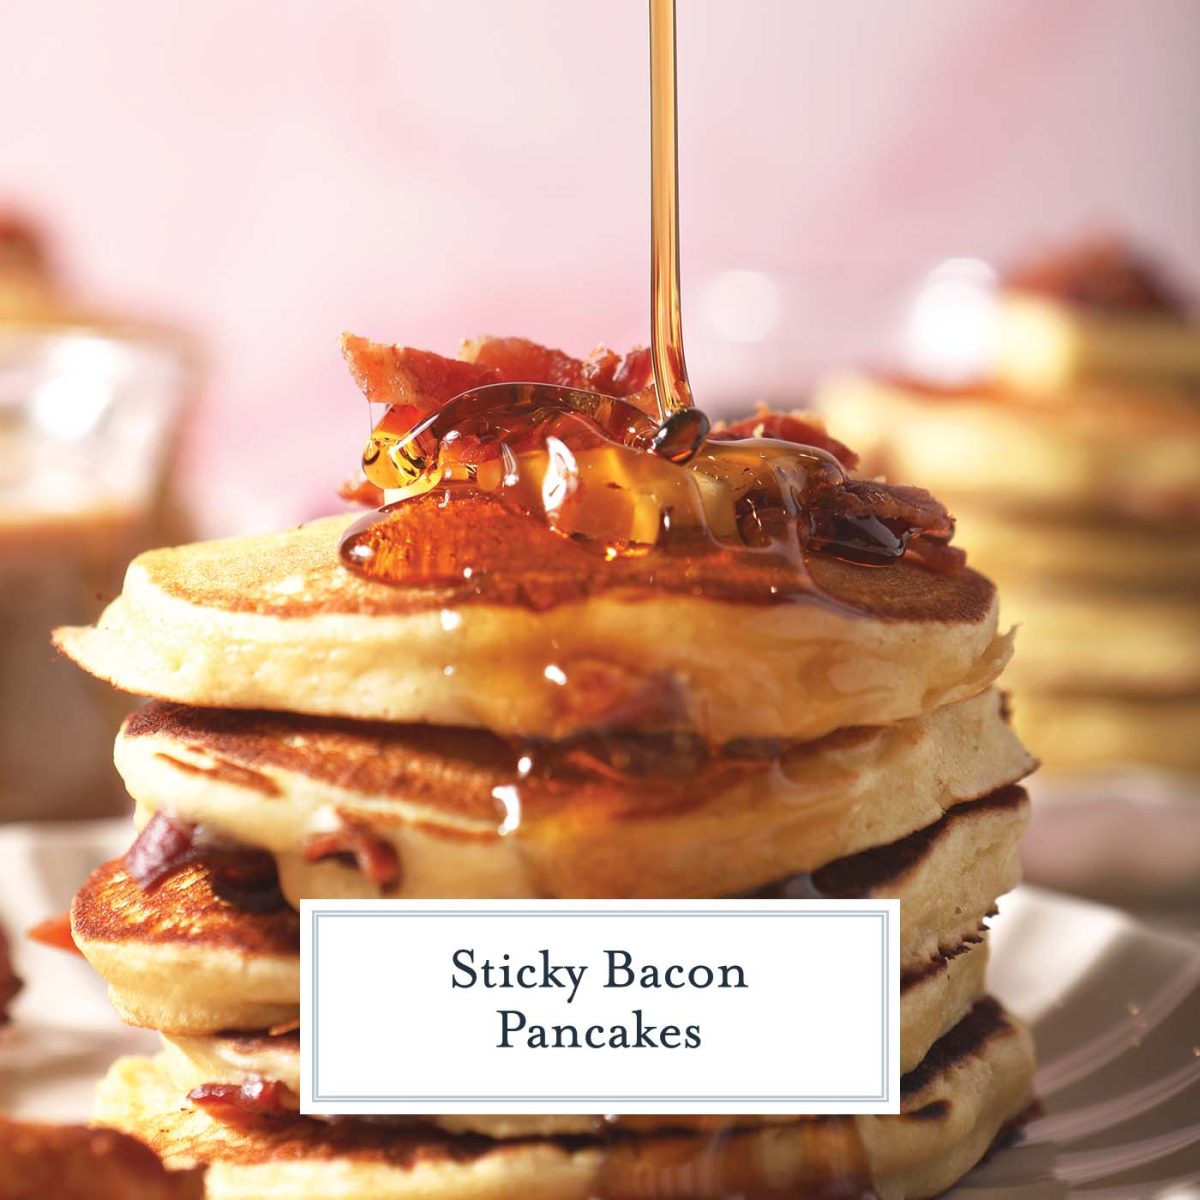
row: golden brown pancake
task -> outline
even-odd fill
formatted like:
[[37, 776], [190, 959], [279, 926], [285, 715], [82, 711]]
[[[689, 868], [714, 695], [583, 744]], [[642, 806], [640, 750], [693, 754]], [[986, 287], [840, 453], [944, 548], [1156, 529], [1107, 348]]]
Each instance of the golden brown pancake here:
[[456, 536], [476, 549], [487, 544], [489, 522], [515, 522], [521, 538], [545, 537], [549, 594], [524, 595], [538, 580], [522, 577], [509, 588], [397, 586], [366, 581], [339, 565], [336, 545], [348, 519], [332, 517], [290, 532], [152, 551], [131, 563], [122, 593], [94, 627], [59, 629], [56, 644], [89, 671], [127, 691], [207, 707], [258, 708], [400, 722], [483, 727], [509, 736], [564, 737], [589, 729], [693, 729], [715, 743], [750, 738], [814, 739], [838, 728], [906, 719], [987, 689], [1009, 659], [1009, 642], [997, 634], [997, 602], [992, 584], [966, 568], [945, 576], [908, 561], [871, 569], [819, 554], [809, 559], [814, 591], [783, 603], [726, 563], [714, 577], [722, 583], [717, 598], [705, 593], [706, 579], [671, 586], [639, 559], [603, 564], [606, 586], [597, 586], [591, 552], [497, 506], [485, 522], [478, 511], [448, 529], [446, 513], [422, 497], [404, 510], [431, 545]]
[[910, 382], [863, 375], [843, 375], [825, 381], [816, 400], [835, 436], [848, 440], [859, 450], [866, 475], [882, 474], [895, 483], [917, 479], [953, 508], [961, 500], [978, 506], [1032, 512], [1042, 517], [1091, 519], [1101, 515], [1194, 523], [1200, 516], [1200, 406], [1189, 392], [1096, 387], [1080, 392], [1061, 404], [1039, 406], [1007, 392], [943, 392]]
[[1035, 579], [1022, 584], [1014, 580], [1005, 589], [1005, 613], [1021, 624], [1022, 653], [1009, 672], [1015, 686], [1087, 693], [1162, 698], [1200, 692], [1200, 593], [1161, 591], [1150, 586], [1140, 591], [1058, 586], [1050, 587]]
[[1029, 1034], [993, 1001], [985, 1000], [933, 1047], [923, 1064], [902, 1080], [902, 1111], [898, 1117], [807, 1118], [711, 1135], [659, 1132], [663, 1118], [649, 1118], [643, 1134], [618, 1133], [604, 1140], [547, 1138], [500, 1141], [352, 1120], [332, 1124], [302, 1117], [243, 1127], [223, 1123], [181, 1101], [162, 1066], [149, 1060], [125, 1059], [117, 1063], [98, 1090], [98, 1119], [142, 1136], [172, 1164], [209, 1163], [208, 1194], [212, 1200], [260, 1200], [265, 1194], [325, 1200], [453, 1197], [457, 1200], [527, 1197], [570, 1200], [686, 1196], [694, 1200], [746, 1193], [783, 1199], [815, 1190], [824, 1195], [859, 1195], [870, 1189], [883, 1200], [929, 1197], [945, 1189], [974, 1165], [1003, 1131], [1014, 1126], [1030, 1102], [1034, 1052]]
[[[299, 920], [289, 907], [272, 913], [244, 912], [214, 895], [207, 867], [194, 864], [179, 870], [157, 889], [142, 891], [117, 862], [98, 869], [77, 895], [72, 911], [72, 930], [78, 948], [108, 982], [114, 1007], [126, 1021], [171, 1033], [202, 1035], [228, 1030], [261, 1030], [299, 1016]], [[1019, 879], [1016, 845], [1029, 817], [1025, 791], [1014, 786], [956, 807], [934, 824], [895, 843], [840, 860], [760, 895], [816, 894], [837, 897], [895, 897], [902, 900], [900, 970], [914, 976], [973, 941], [999, 895], [1011, 889]], [[954, 1017], [954, 1004], [972, 996], [953, 988], [917, 990], [910, 997], [912, 1028], [936, 1038]]]
[[[1010, 582], [1051, 589], [1063, 583], [1077, 588], [1140, 589], [1195, 598], [1200, 587], [1200, 524], [1104, 519], [1056, 521], [1034, 507], [1024, 512], [995, 510], [959, 501], [955, 506], [956, 540], [969, 549], [972, 563], [980, 564], [1000, 587], [1005, 616], [1008, 620], [1007, 588]], [[1024, 657], [1023, 637], [1020, 657]]]
[[1089, 381], [1122, 379], [1136, 385], [1196, 387], [1200, 380], [1200, 328], [1173, 311], [1115, 311], [1064, 302], [1058, 298], [1017, 289], [1002, 296], [996, 333], [996, 366], [999, 376], [1017, 390], [1050, 401]]
[[[297, 1108], [300, 1089], [299, 1037], [295, 1031], [276, 1034], [200, 1035], [164, 1034], [164, 1060], [175, 1086], [185, 1093], [204, 1084], [243, 1085], [260, 1079], [282, 1085], [290, 1095], [292, 1107]], [[918, 1066], [934, 1042], [957, 1023], [984, 994], [989, 945], [982, 933], [956, 950], [901, 978], [901, 1072], [908, 1072]], [[498, 1138], [551, 1135], [595, 1134], [603, 1123], [600, 1117], [473, 1117], [451, 1116], [430, 1118], [440, 1128], [453, 1133], [470, 1132]], [[686, 1121], [689, 1128], [704, 1117]]]
[[296, 1017], [299, 982], [299, 916], [289, 907], [270, 913], [244, 913], [214, 895], [207, 869], [197, 863], [181, 869], [148, 892], [133, 882], [118, 861], [96, 869], [76, 895], [71, 910], [72, 934], [78, 948], [110, 985], [110, 998], [119, 1015], [127, 1022], [162, 1029], [263, 1029]]
[[559, 745], [512, 743], [483, 731], [354, 722], [234, 710], [209, 710], [151, 703], [128, 720], [116, 747], [116, 762], [144, 821], [152, 811], [164, 811], [275, 855], [286, 894], [295, 905], [301, 897], [371, 897], [381, 892], [366, 874], [333, 863], [304, 861], [312, 840], [348, 819], [394, 847], [402, 870], [390, 896], [568, 897], [713, 896], [743, 891], [901, 837], [938, 820], [948, 808], [1020, 780], [1034, 765], [1006, 722], [1000, 695], [991, 691], [894, 725], [842, 730], [811, 743], [710, 748], [695, 737], [617, 737]]
[[984, 918], [994, 911], [996, 898], [1015, 887], [1021, 878], [1017, 845], [1029, 819], [1029, 800], [1023, 788], [1010, 786], [980, 800], [954, 807], [939, 821], [895, 843], [835, 861], [811, 875], [816, 895], [838, 898], [898, 898], [901, 902], [901, 972], [918, 970], [959, 946], [980, 928]]
[[1104, 695], [1065, 691], [1057, 692], [1028, 688], [1023, 691], [1016, 715], [1018, 728], [1043, 756], [1048, 772], [1100, 771], [1116, 767], [1150, 763], [1165, 769], [1200, 774], [1200, 693], [1162, 697]]

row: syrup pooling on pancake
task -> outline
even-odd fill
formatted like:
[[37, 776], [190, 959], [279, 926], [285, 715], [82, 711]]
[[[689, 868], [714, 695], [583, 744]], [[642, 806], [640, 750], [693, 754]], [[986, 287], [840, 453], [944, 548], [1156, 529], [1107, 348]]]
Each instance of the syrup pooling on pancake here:
[[[403, 507], [433, 494], [443, 509], [464, 501], [493, 501], [607, 560], [642, 558], [652, 579], [656, 561], [688, 561], [713, 555], [758, 561], [770, 574], [770, 594], [785, 596], [814, 590], [805, 562], [810, 553], [823, 553], [876, 566], [903, 558], [911, 543], [931, 565], [957, 567], [962, 556], [948, 547], [954, 524], [942, 506], [921, 490], [850, 479], [851, 453], [804, 420], [767, 414], [710, 436], [707, 419], [692, 408], [673, 413], [662, 425], [636, 402], [600, 392], [537, 382], [484, 384], [444, 401], [436, 393], [423, 394], [409, 372], [389, 394], [394, 401], [376, 427], [364, 453], [363, 469], [372, 484], [399, 497], [396, 503], [350, 527], [340, 543], [343, 563], [369, 578], [416, 585], [461, 583], [480, 573], [480, 566], [419, 545]], [[386, 382], [359, 363], [353, 370], [372, 400], [388, 397]], [[380, 348], [351, 339], [344, 346], [351, 361], [381, 358]], [[520, 545], [513, 545], [509, 573], [521, 573]], [[459, 380], [450, 365], [437, 378]]]

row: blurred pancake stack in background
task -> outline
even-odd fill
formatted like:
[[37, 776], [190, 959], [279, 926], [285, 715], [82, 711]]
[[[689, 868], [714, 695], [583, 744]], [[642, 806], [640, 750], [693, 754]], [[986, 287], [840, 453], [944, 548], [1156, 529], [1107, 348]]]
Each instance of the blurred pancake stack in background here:
[[[59, 629], [58, 646], [96, 676], [154, 700], [124, 724], [115, 759], [136, 804], [137, 835], [128, 854], [93, 873], [71, 910], [74, 942], [107, 981], [118, 1014], [165, 1036], [160, 1058], [120, 1060], [99, 1089], [98, 1119], [144, 1139], [172, 1166], [206, 1165], [210, 1197], [792, 1197], [927, 1197], [945, 1190], [1020, 1122], [1031, 1101], [1033, 1054], [1029, 1033], [986, 994], [987, 917], [1018, 878], [1017, 848], [1029, 807], [1020, 782], [1032, 767], [995, 685], [1011, 654], [993, 585], [964, 564], [939, 503], [919, 489], [887, 489], [852, 477], [853, 454], [806, 420], [763, 413], [708, 438], [686, 466], [613, 439], [589, 407], [594, 387], [621, 428], [652, 430], [644, 355], [576, 360], [517, 339], [482, 339], [457, 360], [347, 339], [353, 372], [401, 435], [432, 414], [452, 413], [462, 388], [537, 379], [580, 389], [566, 408], [546, 404], [525, 424], [526, 389], [482, 431], [465, 417], [436, 447], [437, 483], [368, 518], [332, 517], [289, 532], [151, 551], [131, 564], [122, 593], [94, 626]], [[329, 1120], [299, 1116], [299, 899], [374, 897], [900, 897], [902, 1114], [855, 1118], [481, 1116]], [[595, 520], [644, 521], [658, 542], [634, 545], [626, 533], [594, 545]], [[512, 498], [532, 478], [545, 510]], [[567, 455], [571, 486], [553, 486]]]
[[106, 748], [127, 706], [46, 653], [45, 629], [59, 622], [87, 619], [99, 599], [115, 594], [128, 557], [147, 547], [179, 538], [182, 526], [172, 499], [168, 471], [175, 431], [194, 372], [179, 338], [160, 330], [99, 317], [79, 307], [62, 289], [38, 231], [18, 219], [0, 216], [0, 820], [76, 818], [120, 811], [126, 803], [115, 775], [106, 766]]
[[1138, 821], [1146, 862], [1129, 843], [1130, 800], [1159, 800], [1194, 795], [1200, 773], [1200, 331], [1179, 292], [1148, 262], [1113, 240], [1088, 240], [1015, 269], [998, 287], [984, 263], [954, 259], [933, 274], [912, 309], [907, 373], [846, 373], [826, 379], [816, 399], [833, 432], [861, 449], [864, 470], [895, 482], [916, 479], [929, 484], [949, 506], [974, 563], [998, 580], [1007, 616], [1019, 625], [1022, 651], [1010, 675], [1018, 730], [1044, 764], [1047, 794], [1094, 800], [1092, 827], [1061, 828], [1037, 857], [1053, 882], [1113, 894], [1126, 873], [1134, 890], [1178, 874], [1194, 894], [1200, 834], [1195, 820]]

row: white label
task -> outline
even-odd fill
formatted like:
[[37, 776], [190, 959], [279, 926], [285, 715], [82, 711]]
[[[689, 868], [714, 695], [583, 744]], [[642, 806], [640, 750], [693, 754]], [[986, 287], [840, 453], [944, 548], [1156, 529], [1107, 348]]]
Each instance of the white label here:
[[301, 904], [302, 1112], [326, 1114], [787, 1114], [896, 1113], [899, 1106], [899, 901], [305, 901]]

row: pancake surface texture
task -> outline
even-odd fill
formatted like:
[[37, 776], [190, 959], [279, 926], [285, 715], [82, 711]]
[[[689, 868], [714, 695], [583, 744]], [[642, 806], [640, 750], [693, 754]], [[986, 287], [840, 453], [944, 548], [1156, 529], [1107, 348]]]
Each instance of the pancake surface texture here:
[[109, 985], [112, 1005], [127, 1023], [165, 1030], [267, 1029], [297, 1015], [299, 987], [299, 916], [288, 907], [272, 913], [245, 913], [214, 896], [208, 871], [198, 864], [182, 868], [151, 892], [140, 888], [117, 861], [98, 868], [78, 892], [71, 909], [72, 934], [77, 947]]
[[[181, 1095], [208, 1083], [241, 1085], [263, 1079], [283, 1085], [298, 1100], [300, 1089], [299, 1036], [292, 1034], [203, 1035], [165, 1034], [163, 1062]], [[916, 1069], [938, 1038], [959, 1022], [985, 994], [988, 942], [981, 938], [963, 945], [958, 952], [901, 982], [901, 1073]], [[596, 1134], [613, 1118], [560, 1116], [433, 1116], [427, 1121], [450, 1133], [472, 1132], [495, 1138]], [[676, 1125], [710, 1124], [713, 1118], [670, 1118]], [[636, 1129], [639, 1118], [615, 1119], [619, 1125]], [[745, 1118], [752, 1123], [768, 1123], [772, 1118]]]
[[[125, 1020], [176, 1034], [211, 1034], [226, 1030], [262, 1030], [299, 1016], [299, 923], [290, 907], [268, 913], [244, 912], [214, 895], [208, 869], [196, 863], [174, 874], [158, 889], [144, 893], [115, 861], [97, 870], [78, 894], [72, 912], [74, 938], [80, 950], [109, 984], [113, 1003]], [[840, 859], [777, 889], [838, 898], [897, 897], [902, 905], [900, 956], [902, 972], [917, 976], [974, 943], [998, 896], [1015, 885], [1020, 873], [1015, 848], [1028, 819], [1028, 802], [1022, 789], [1013, 787], [956, 807], [938, 821], [896, 843]], [[913, 1036], [926, 1042], [943, 1033], [958, 1013], [939, 1006], [950, 998], [975, 999], [961, 964], [954, 973], [902, 994]]]
[[1028, 1031], [986, 999], [932, 1049], [925, 1065], [905, 1077], [900, 1117], [804, 1118], [711, 1136], [667, 1132], [594, 1142], [530, 1139], [501, 1142], [471, 1136], [449, 1137], [434, 1131], [405, 1131], [351, 1119], [334, 1125], [305, 1118], [246, 1128], [220, 1123], [195, 1107], [181, 1104], [163, 1065], [149, 1060], [120, 1059], [98, 1089], [98, 1119], [143, 1138], [171, 1165], [210, 1164], [207, 1183], [210, 1200], [247, 1200], [275, 1195], [322, 1200], [448, 1197], [510, 1200], [513, 1196], [584, 1200], [598, 1194], [615, 1197], [658, 1196], [707, 1200], [745, 1193], [790, 1196], [820, 1187], [827, 1196], [858, 1195], [870, 1188], [883, 1200], [915, 1200], [942, 1192], [982, 1156], [997, 1137], [1018, 1120], [1030, 1102], [1033, 1060]]
[[1034, 764], [1005, 720], [1001, 696], [993, 690], [893, 725], [839, 731], [815, 742], [710, 752], [697, 738], [612, 738], [560, 747], [514, 745], [480, 731], [372, 724], [149, 704], [127, 722], [116, 746], [116, 764], [139, 807], [139, 821], [158, 810], [221, 830], [226, 837], [275, 854], [288, 898], [370, 897], [381, 893], [363, 872], [304, 860], [308, 841], [349, 819], [394, 847], [404, 870], [390, 895], [420, 897], [663, 896], [680, 897], [735, 894], [894, 840], [934, 822], [956, 804], [976, 799], [1023, 778]]
[[[131, 563], [123, 591], [94, 626], [59, 629], [56, 645], [92, 673], [127, 691], [206, 707], [263, 708], [375, 720], [478, 726], [506, 735], [560, 737], [596, 728], [693, 729], [717, 743], [743, 738], [814, 739], [846, 726], [878, 724], [914, 716], [987, 689], [1009, 660], [1010, 641], [997, 633], [998, 607], [993, 585], [967, 568], [945, 576], [905, 561], [871, 571], [821, 554], [811, 557], [814, 594], [782, 603], [738, 602], [649, 587], [632, 573], [625, 583], [541, 609], [517, 602], [491, 603], [467, 589], [393, 586], [362, 580], [340, 565], [336, 545], [348, 519], [337, 516], [285, 533], [151, 551]], [[427, 536], [438, 537], [435, 508]]]

